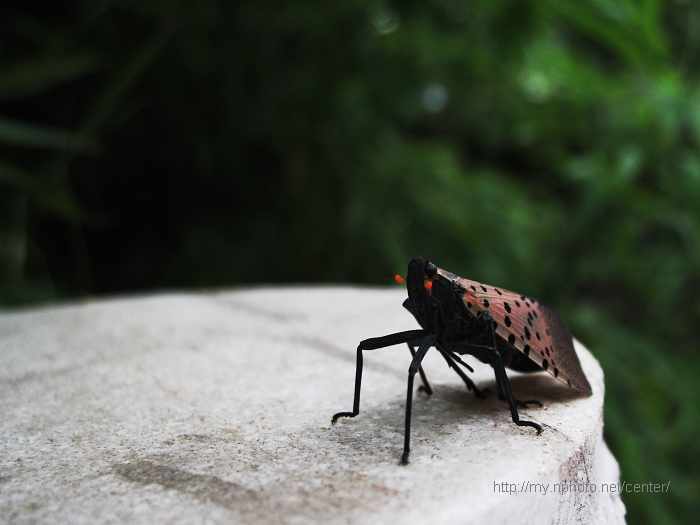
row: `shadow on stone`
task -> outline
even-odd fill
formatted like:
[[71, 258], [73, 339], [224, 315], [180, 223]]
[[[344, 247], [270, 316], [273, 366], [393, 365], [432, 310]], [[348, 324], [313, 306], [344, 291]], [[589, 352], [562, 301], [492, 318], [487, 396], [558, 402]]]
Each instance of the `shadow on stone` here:
[[[411, 430], [414, 444], [423, 439], [446, 437], [458, 433], [463, 425], [472, 426], [475, 432], [474, 437], [464, 436], [460, 437], [461, 443], [483, 439], [484, 425], [496, 427], [500, 425], [508, 433], [539, 438], [530, 427], [518, 427], [512, 422], [508, 404], [498, 399], [495, 380], [480, 381], [478, 387], [489, 390], [485, 399], [479, 399], [462, 385], [433, 383], [434, 392], [431, 397], [414, 392]], [[389, 403], [382, 406], [371, 406], [366, 409], [362, 408], [357, 418], [342, 420], [344, 425], [352, 425], [353, 431], [344, 432], [334, 428], [328, 438], [361, 454], [372, 454], [379, 462], [396, 455], [402, 449], [405, 417], [405, 397], [397, 393], [397, 397]], [[588, 397], [560, 383], [544, 373], [532, 374], [515, 374], [509, 379], [515, 395], [520, 399], [538, 399], [543, 403], [543, 407], [533, 406], [518, 409], [521, 418], [538, 422], [549, 432], [565, 437], [566, 429], [556, 429], [544, 423], [538, 416], [550, 407]], [[361, 438], [356, 435], [357, 430], [363, 433]], [[497, 432], [493, 431], [493, 438], [497, 440]]]
[[119, 476], [128, 481], [138, 483], [143, 485], [154, 484], [183, 493], [187, 493], [205, 501], [210, 501], [218, 505], [231, 509], [238, 509], [255, 501], [257, 497], [255, 492], [236, 483], [225, 481], [215, 476], [210, 476], [192, 473], [167, 466], [141, 460], [130, 463], [112, 465], [113, 471]]

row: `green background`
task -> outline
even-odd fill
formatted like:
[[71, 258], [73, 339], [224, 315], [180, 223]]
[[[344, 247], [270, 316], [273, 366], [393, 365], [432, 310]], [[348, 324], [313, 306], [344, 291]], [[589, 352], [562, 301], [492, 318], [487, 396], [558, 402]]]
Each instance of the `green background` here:
[[444, 0], [404, 2], [93, 0], [46, 3], [3, 1], [0, 17], [0, 301], [7, 308], [67, 299], [169, 288], [223, 287], [259, 283], [361, 283], [385, 285], [418, 254], [462, 276], [531, 295], [555, 307], [600, 361], [606, 373], [605, 435], [628, 483], [671, 483], [668, 494], [623, 494], [630, 523], [692, 523], [700, 513], [699, 323], [700, 297], [700, 5], [692, 1], [618, 0]]

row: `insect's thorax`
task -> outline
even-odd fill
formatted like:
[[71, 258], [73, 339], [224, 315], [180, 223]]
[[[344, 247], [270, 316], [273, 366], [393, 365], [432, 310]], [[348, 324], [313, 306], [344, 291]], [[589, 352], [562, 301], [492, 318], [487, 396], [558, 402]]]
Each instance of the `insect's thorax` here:
[[416, 286], [413, 294], [409, 293], [409, 300], [406, 306], [423, 328], [435, 335], [438, 341], [445, 343], [464, 342], [475, 331], [476, 314], [468, 311], [465, 307], [462, 297], [464, 290], [457, 282], [439, 275], [433, 282], [430, 291]]
[[[519, 357], [516, 349], [501, 337], [492, 338], [491, 332], [483, 322], [476, 317], [484, 310], [475, 306], [470, 307], [470, 291], [463, 286], [464, 280], [439, 268], [439, 273], [433, 281], [430, 290], [425, 290], [421, 283], [415, 282], [413, 288], [409, 285], [409, 298], [404, 305], [414, 316], [421, 326], [435, 336], [438, 342], [445, 346], [452, 346], [459, 353], [472, 355], [484, 362], [491, 362], [487, 351], [480, 351], [480, 347], [492, 347], [494, 343], [505, 363], [510, 363]], [[468, 343], [473, 346], [454, 347], [452, 343]], [[515, 363], [519, 370], [531, 369], [531, 367], [520, 367]], [[530, 361], [523, 356], [523, 361]]]

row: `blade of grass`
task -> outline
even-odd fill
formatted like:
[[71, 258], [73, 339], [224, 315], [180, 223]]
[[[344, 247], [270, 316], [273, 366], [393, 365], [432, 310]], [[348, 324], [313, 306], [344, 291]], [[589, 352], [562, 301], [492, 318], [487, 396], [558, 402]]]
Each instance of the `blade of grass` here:
[[102, 60], [94, 53], [84, 53], [79, 55], [56, 58], [57, 57], [46, 57], [28, 60], [3, 68], [0, 74], [0, 101], [29, 97], [95, 72], [102, 67]]
[[83, 153], [88, 150], [96, 148], [98, 144], [94, 138], [83, 134], [73, 132], [63, 129], [30, 124], [9, 119], [0, 116], [0, 142], [13, 146]]
[[93, 108], [83, 123], [81, 129], [84, 133], [92, 134], [104, 127], [109, 118], [121, 102], [127, 92], [139, 81], [177, 30], [177, 24], [169, 20], [153, 35], [151, 39], [144, 43], [124, 65], [118, 70], [102, 93], [93, 104]]

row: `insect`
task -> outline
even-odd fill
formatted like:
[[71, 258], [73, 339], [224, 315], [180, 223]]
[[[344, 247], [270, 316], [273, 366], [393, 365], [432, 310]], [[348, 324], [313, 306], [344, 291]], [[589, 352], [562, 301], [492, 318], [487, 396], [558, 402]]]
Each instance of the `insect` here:
[[433, 393], [421, 364], [428, 350], [433, 346], [478, 398], [485, 398], [485, 391], [479, 389], [459, 366], [474, 370], [458, 356], [468, 354], [493, 367], [500, 400], [508, 402], [513, 422], [517, 425], [533, 427], [540, 434], [543, 428], [537, 423], [520, 419], [517, 408], [542, 404], [536, 400], [520, 401], [513, 396], [505, 367], [522, 372], [546, 371], [559, 381], [586, 395], [592, 395], [592, 390], [579, 362], [569, 330], [558, 314], [548, 307], [529, 297], [459, 277], [417, 257], [409, 262], [407, 279], [396, 276], [397, 282], [407, 284], [408, 297], [402, 304], [417, 320], [422, 329], [406, 331], [361, 341], [357, 349], [357, 360], [353, 412], [339, 412], [331, 418], [334, 425], [340, 417], [356, 417], [359, 413], [364, 351], [406, 343], [413, 357], [408, 373], [404, 447], [401, 464], [407, 465], [410, 451], [410, 427], [414, 377], [419, 372], [423, 384], [420, 389], [429, 395]]

